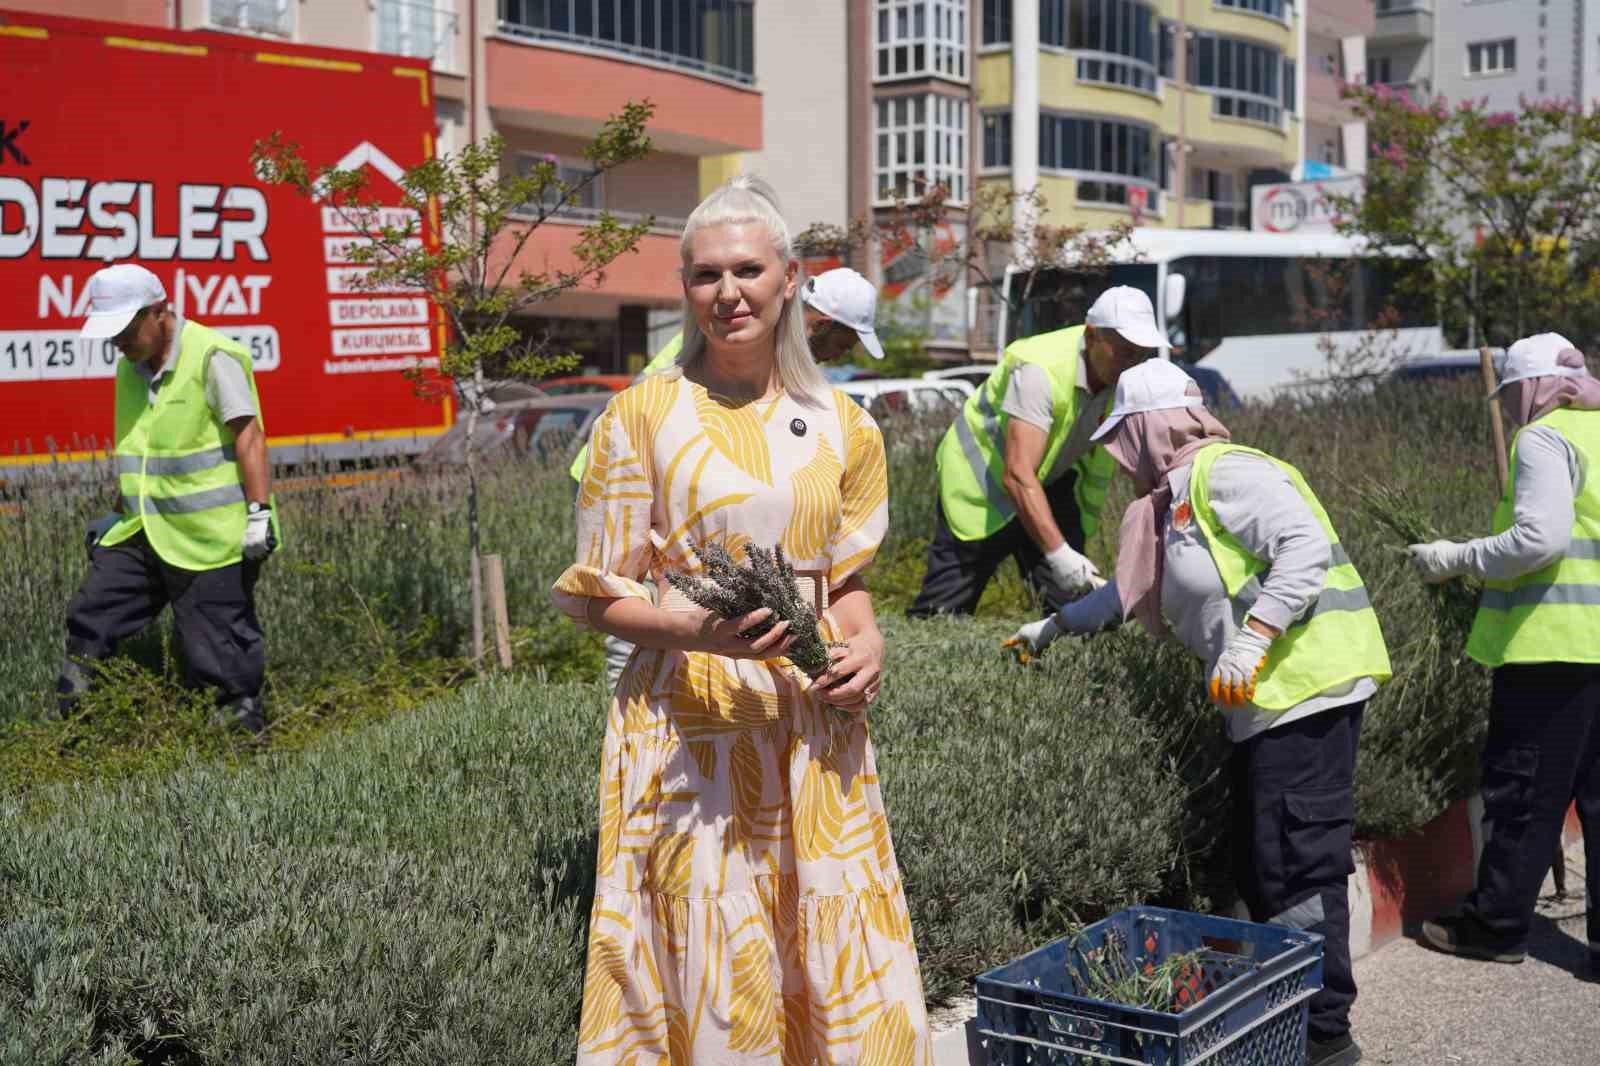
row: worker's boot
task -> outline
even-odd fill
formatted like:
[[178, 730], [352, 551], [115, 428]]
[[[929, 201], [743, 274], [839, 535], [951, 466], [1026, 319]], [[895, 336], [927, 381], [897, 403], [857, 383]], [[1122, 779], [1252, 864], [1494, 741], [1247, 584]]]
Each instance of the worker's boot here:
[[1445, 953], [1497, 963], [1516, 964], [1523, 962], [1527, 954], [1526, 945], [1498, 942], [1489, 936], [1467, 917], [1448, 917], [1443, 916], [1423, 921], [1419, 943]]
[[71, 718], [76, 712], [78, 702], [91, 686], [93, 675], [92, 669], [70, 653], [64, 657], [57, 687], [57, 700], [54, 711], [51, 716], [54, 720], [65, 721]]
[[253, 736], [258, 736], [264, 732], [266, 725], [262, 704], [259, 697], [242, 697], [229, 704], [218, 707], [211, 716], [211, 724], [214, 728], [245, 732]]
[[1359, 1046], [1347, 1032], [1325, 1041], [1309, 1038], [1307, 1044], [1307, 1066], [1353, 1066], [1361, 1061], [1362, 1054]]

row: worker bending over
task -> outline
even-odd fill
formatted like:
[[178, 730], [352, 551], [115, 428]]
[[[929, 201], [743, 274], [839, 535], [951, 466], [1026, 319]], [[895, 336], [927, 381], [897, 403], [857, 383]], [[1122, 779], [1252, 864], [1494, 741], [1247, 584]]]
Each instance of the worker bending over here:
[[1482, 790], [1486, 835], [1474, 887], [1456, 917], [1438, 917], [1423, 924], [1422, 941], [1443, 952], [1502, 962], [1523, 961], [1540, 886], [1559, 843], [1567, 806], [1576, 800], [1585, 840], [1588, 890], [1587, 935], [1590, 970], [1600, 976], [1600, 654], [1600, 446], [1600, 382], [1588, 374], [1582, 354], [1559, 334], [1547, 333], [1519, 340], [1509, 348], [1497, 394], [1513, 431], [1509, 484], [1492, 518], [1493, 535], [1463, 543], [1440, 541], [1410, 546], [1415, 567], [1429, 583], [1469, 574], [1486, 582], [1466, 649], [1470, 658], [1493, 669], [1488, 738], [1482, 756]]
[[1167, 636], [1169, 621], [1178, 640], [1208, 665], [1207, 695], [1221, 708], [1234, 749], [1230, 764], [1237, 885], [1253, 919], [1324, 935], [1324, 987], [1309, 1001], [1310, 1066], [1349, 1066], [1361, 1055], [1350, 1035], [1349, 1011], [1356, 995], [1349, 945], [1347, 875], [1353, 871], [1354, 772], [1363, 707], [1391, 671], [1384, 641], [1364, 586], [1315, 494], [1294, 467], [1231, 441], [1228, 430], [1204, 407], [1199, 388], [1182, 370], [1167, 361], [1151, 361], [1122, 374], [1111, 415], [1095, 434], [1140, 493], [1123, 516], [1114, 580], [1042, 621], [1023, 626], [1007, 645], [1038, 654], [1061, 633], [1092, 634], [1134, 616], [1152, 636]]
[[1120, 375], [1167, 345], [1147, 294], [1124, 285], [1106, 290], [1091, 306], [1084, 324], [1010, 343], [991, 376], [965, 404], [936, 451], [940, 498], [923, 584], [907, 615], [924, 618], [940, 612], [972, 614], [996, 568], [1009, 556], [1015, 559], [1024, 579], [1051, 611], [1099, 581], [1098, 571], [1081, 552], [1096, 528], [1113, 467], [1105, 451], [1090, 440]]
[[81, 335], [90, 341], [109, 338], [122, 355], [115, 378], [114, 459], [120, 492], [117, 511], [92, 523], [86, 536], [91, 567], [68, 609], [66, 651], [58, 688], [58, 713], [68, 717], [94, 678], [93, 663], [112, 654], [119, 641], [145, 628], [170, 602], [181, 649], [192, 676], [218, 689], [213, 724], [259, 733], [266, 727], [261, 697], [265, 661], [264, 640], [255, 609], [254, 590], [261, 563], [279, 543], [271, 502], [267, 447], [248, 349], [219, 332], [174, 314], [159, 278], [141, 266], [120, 263], [95, 273], [87, 285], [91, 309]]

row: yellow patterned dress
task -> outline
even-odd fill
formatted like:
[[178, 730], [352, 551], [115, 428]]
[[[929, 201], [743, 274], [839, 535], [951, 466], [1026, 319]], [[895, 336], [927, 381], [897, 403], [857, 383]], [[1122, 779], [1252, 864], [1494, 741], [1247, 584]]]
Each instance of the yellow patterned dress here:
[[[830, 744], [829, 709], [800, 688], [803, 678], [785, 659], [766, 662], [640, 648], [622, 676], [609, 714], [601, 770], [598, 870], [579, 1038], [579, 1066], [722, 1066], [728, 1064], [926, 1066], [932, 1059], [917, 957], [865, 723], [859, 720]], [[645, 597], [667, 568], [686, 568], [690, 543], [722, 543], [738, 556], [747, 544], [781, 544], [797, 570], [822, 572], [834, 590], [872, 561], [887, 527], [887, 474], [881, 433], [868, 415], [843, 393], [833, 392], [824, 408], [803, 406], [789, 398], [734, 405], [672, 371], [647, 378], [614, 398], [594, 429], [590, 463], [578, 499], [578, 560], [554, 585], [555, 604], [581, 624], [588, 597]], [[832, 640], [833, 618], [824, 615], [824, 635]]]

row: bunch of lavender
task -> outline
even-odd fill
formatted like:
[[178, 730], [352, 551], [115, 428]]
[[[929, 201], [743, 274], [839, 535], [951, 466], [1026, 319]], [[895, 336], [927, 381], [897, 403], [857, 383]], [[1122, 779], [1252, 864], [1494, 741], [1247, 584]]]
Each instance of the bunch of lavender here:
[[801, 597], [795, 573], [778, 545], [769, 550], [751, 545], [746, 551], [748, 566], [740, 567], [724, 547], [713, 544], [691, 545], [692, 554], [703, 564], [704, 576], [669, 570], [667, 581], [695, 604], [724, 619], [734, 619], [761, 608], [770, 608], [772, 615], [739, 635], [754, 640], [785, 620], [794, 639], [787, 654], [796, 667], [813, 679], [826, 671], [829, 665], [828, 644], [822, 639], [813, 608]]

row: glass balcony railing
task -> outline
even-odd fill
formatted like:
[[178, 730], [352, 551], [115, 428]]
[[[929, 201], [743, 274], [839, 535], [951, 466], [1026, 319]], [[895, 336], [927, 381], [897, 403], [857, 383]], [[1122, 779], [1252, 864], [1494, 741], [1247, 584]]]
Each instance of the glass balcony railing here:
[[743, 84], [754, 83], [754, 0], [509, 0], [500, 0], [499, 30], [507, 35], [623, 55]]

